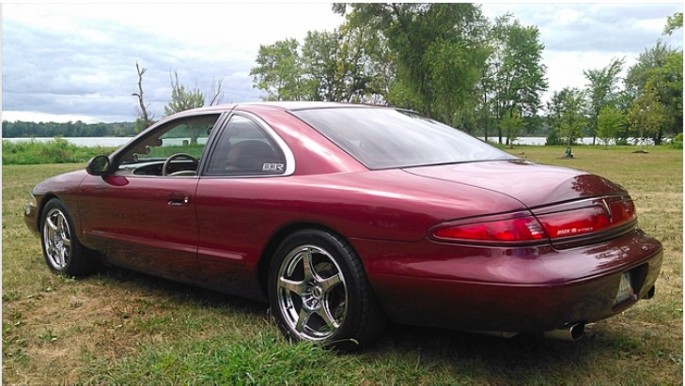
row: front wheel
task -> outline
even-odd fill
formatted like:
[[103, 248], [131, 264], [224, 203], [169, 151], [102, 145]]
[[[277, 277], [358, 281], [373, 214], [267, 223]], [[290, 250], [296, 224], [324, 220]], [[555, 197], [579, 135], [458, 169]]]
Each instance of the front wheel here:
[[277, 250], [269, 271], [269, 299], [273, 314], [280, 328], [286, 336], [293, 339], [331, 345], [346, 350], [352, 350], [366, 345], [378, 336], [383, 324], [383, 317], [376, 303], [359, 258], [349, 245], [339, 236], [320, 230], [306, 230], [297, 232], [286, 238]]
[[54, 273], [72, 276], [82, 276], [91, 273], [97, 269], [99, 262], [96, 257], [88, 254], [75, 235], [73, 222], [67, 208], [57, 199], [50, 199], [43, 209], [41, 220], [41, 236], [43, 253], [48, 266]]

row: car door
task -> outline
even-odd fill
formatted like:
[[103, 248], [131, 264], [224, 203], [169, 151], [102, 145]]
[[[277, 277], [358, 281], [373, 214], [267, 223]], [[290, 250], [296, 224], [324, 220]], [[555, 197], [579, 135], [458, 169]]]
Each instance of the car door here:
[[230, 118], [224, 129], [216, 139], [203, 170], [203, 175], [198, 184], [195, 203], [198, 214], [199, 238], [198, 258], [202, 276], [209, 286], [245, 296], [259, 297], [259, 292], [249, 293], [260, 288], [254, 274], [258, 257], [273, 229], [274, 207], [270, 197], [278, 192], [278, 182], [294, 171], [294, 161], [292, 153], [279, 136], [264, 122], [255, 116], [245, 113], [235, 113]]
[[104, 177], [88, 176], [79, 187], [81, 198], [79, 206], [83, 227], [82, 232], [87, 243], [105, 252], [108, 260], [115, 264], [177, 280], [192, 282], [195, 277], [198, 231], [195, 195], [198, 181], [197, 168], [203, 154], [211, 129], [219, 119], [218, 113], [183, 118], [169, 122], [138, 139], [113, 157], [113, 173]]

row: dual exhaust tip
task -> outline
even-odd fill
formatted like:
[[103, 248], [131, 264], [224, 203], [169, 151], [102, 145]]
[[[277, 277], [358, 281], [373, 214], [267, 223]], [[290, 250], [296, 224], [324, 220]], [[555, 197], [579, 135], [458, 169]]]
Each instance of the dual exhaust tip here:
[[575, 324], [568, 325], [563, 328], [544, 332], [543, 336], [547, 338], [563, 340], [570, 341], [576, 341], [584, 336], [585, 328], [585, 323], [577, 323]]
[[[585, 328], [585, 323], [577, 323], [573, 324], [570, 324], [560, 329], [553, 330], [542, 333], [547, 338], [557, 339], [571, 341], [576, 341], [584, 336]], [[655, 293], [655, 286], [653, 286], [643, 295], [642, 299], [650, 299], [654, 297]]]
[[[585, 333], [585, 323], [582, 322], [576, 323], [569, 324], [561, 328], [544, 332], [543, 336], [547, 338], [570, 341], [575, 341], [581, 339]], [[519, 333], [502, 331], [472, 331], [477, 333], [506, 338], [510, 338], [517, 335]], [[653, 286], [643, 295], [642, 299], [650, 299], [654, 297], [655, 293], [655, 286]]]
[[[570, 324], [562, 328], [544, 332], [543, 336], [547, 338], [560, 340], [573, 341], [578, 340], [584, 336], [585, 328], [585, 323], [577, 323], [573, 324]], [[518, 333], [501, 331], [471, 331], [471, 332], [503, 338], [510, 338], [518, 335]]]

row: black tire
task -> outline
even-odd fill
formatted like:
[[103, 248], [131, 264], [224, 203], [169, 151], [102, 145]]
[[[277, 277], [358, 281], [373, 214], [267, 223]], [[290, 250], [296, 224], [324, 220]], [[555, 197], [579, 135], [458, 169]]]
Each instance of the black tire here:
[[57, 274], [72, 276], [83, 276], [94, 272], [99, 268], [100, 262], [97, 256], [91, 251], [82, 246], [75, 234], [75, 228], [71, 215], [60, 200], [53, 198], [43, 207], [40, 224], [41, 242], [44, 258], [51, 271]]
[[[280, 329], [289, 339], [313, 342], [347, 351], [356, 350], [369, 344], [378, 338], [384, 324], [384, 317], [374, 297], [359, 257], [345, 240], [338, 236], [322, 230], [311, 229], [296, 232], [285, 239], [276, 251], [269, 268], [268, 285], [269, 300], [273, 315]], [[310, 267], [308, 273], [306, 267]]]

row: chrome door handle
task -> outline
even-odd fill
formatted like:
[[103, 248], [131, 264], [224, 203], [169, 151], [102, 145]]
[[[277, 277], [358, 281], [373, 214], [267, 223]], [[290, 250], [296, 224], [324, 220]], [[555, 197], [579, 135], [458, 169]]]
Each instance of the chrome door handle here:
[[188, 195], [177, 195], [171, 194], [168, 201], [168, 206], [175, 207], [187, 207], [189, 204], [190, 200], [190, 196]]

